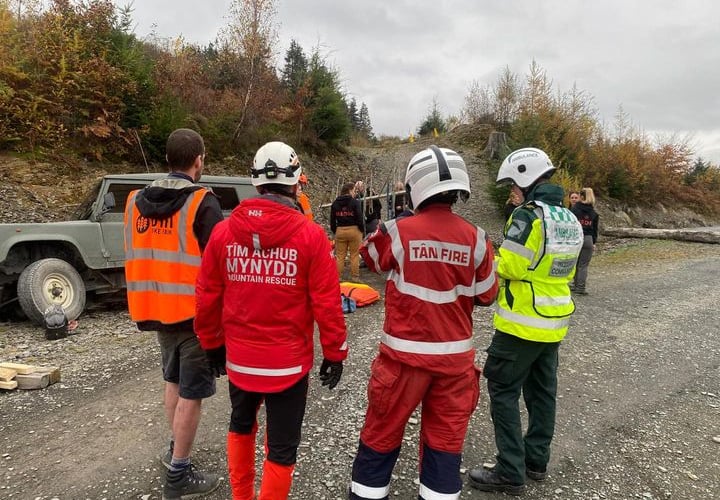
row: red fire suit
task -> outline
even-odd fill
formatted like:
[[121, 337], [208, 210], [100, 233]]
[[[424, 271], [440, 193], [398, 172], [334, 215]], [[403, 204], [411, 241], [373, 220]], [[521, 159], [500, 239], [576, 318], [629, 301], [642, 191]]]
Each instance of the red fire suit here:
[[329, 241], [320, 225], [310, 222], [285, 196], [264, 195], [242, 201], [229, 218], [216, 226], [204, 251], [196, 288], [197, 306], [194, 328], [204, 350], [226, 346], [226, 365], [233, 407], [228, 443], [228, 462], [234, 499], [253, 498], [256, 416], [260, 404], [265, 400], [269, 432], [267, 436], [268, 454], [265, 461], [260, 498], [283, 498], [282, 493], [289, 491], [305, 405], [308, 373], [313, 364], [313, 331], [317, 322], [324, 357], [331, 361], [343, 361], [347, 355], [346, 330], [340, 302], [339, 280]]
[[398, 456], [406, 422], [418, 405], [422, 402], [420, 495], [424, 500], [458, 498], [462, 487], [459, 469], [466, 428], [479, 398], [479, 369], [474, 366], [475, 351], [472, 345], [472, 312], [474, 305], [491, 306], [497, 294], [498, 284], [493, 265], [493, 247], [483, 230], [453, 213], [450, 204], [431, 204], [409, 217], [385, 222], [361, 247], [361, 254], [371, 271], [389, 271], [385, 291], [386, 317], [378, 355], [373, 363], [368, 389], [368, 408], [357, 455], [353, 467], [350, 499], [383, 499], [389, 494], [391, 473]]

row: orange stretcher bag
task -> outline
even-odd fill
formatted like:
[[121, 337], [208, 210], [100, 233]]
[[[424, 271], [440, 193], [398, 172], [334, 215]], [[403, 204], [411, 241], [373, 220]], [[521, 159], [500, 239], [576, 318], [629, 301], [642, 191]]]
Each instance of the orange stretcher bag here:
[[380, 298], [380, 293], [376, 290], [368, 285], [359, 283], [347, 282], [341, 282], [340, 284], [341, 294], [354, 300], [355, 300], [357, 307], [361, 307], [369, 305], [379, 300]]

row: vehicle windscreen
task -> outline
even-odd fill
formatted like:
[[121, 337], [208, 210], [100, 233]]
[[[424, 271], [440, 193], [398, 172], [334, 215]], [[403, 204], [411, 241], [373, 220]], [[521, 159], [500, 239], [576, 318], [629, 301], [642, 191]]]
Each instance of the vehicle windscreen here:
[[89, 218], [92, 213], [92, 205], [96, 200], [103, 180], [96, 181], [96, 183], [86, 195], [81, 203], [77, 206], [73, 212], [71, 220], [84, 220]]

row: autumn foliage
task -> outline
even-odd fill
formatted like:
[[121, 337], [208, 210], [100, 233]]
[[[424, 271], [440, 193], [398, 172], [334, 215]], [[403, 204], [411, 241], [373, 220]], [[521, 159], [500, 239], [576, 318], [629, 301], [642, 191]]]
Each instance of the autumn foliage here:
[[[276, 51], [275, 0], [232, 0], [226, 28], [208, 46], [198, 46], [181, 39], [164, 39], [153, 35], [141, 40], [133, 32], [132, 9], [119, 9], [109, 0], [0, 0], [0, 150], [29, 155], [75, 154], [91, 160], [161, 161], [168, 133], [179, 127], [191, 127], [204, 136], [210, 157], [247, 156], [266, 140], [285, 140], [300, 148], [340, 148], [347, 144], [371, 145], [375, 140], [367, 106], [346, 95], [339, 72], [328, 65], [318, 50], [308, 53], [293, 40], [280, 68], [274, 66], [273, 55]], [[701, 211], [720, 213], [720, 172], [717, 167], [694, 157], [686, 139], [650, 139], [620, 111], [611, 130], [599, 121], [590, 96], [575, 87], [566, 92], [557, 91], [543, 69], [534, 61], [524, 79], [505, 69], [493, 85], [471, 84], [461, 116], [444, 119], [435, 100], [418, 134], [440, 134], [460, 123], [485, 124], [507, 135], [510, 147], [537, 146], [547, 151], [561, 171], [555, 177], [569, 190], [591, 185], [597, 194], [629, 203], [678, 201]]]
[[676, 137], [653, 139], [631, 124], [627, 116], [620, 110], [611, 131], [602, 125], [592, 104], [592, 98], [575, 87], [567, 92], [557, 92], [543, 69], [534, 60], [524, 81], [506, 69], [498, 78], [495, 84], [484, 86], [473, 83], [465, 100], [462, 119], [467, 123], [491, 124], [495, 129], [507, 133], [510, 149], [528, 146], [540, 147], [548, 153], [559, 170], [555, 177], [567, 190], [590, 186], [600, 197], [609, 197], [629, 204], [680, 203], [701, 212], [720, 214], [720, 169], [699, 159], [693, 161], [693, 152], [686, 139]]
[[359, 132], [370, 139], [372, 133], [368, 122], [362, 131], [354, 126], [356, 120], [340, 87], [338, 73], [327, 66], [318, 52], [308, 58], [297, 44], [293, 44], [293, 57], [305, 66], [291, 69], [293, 82], [284, 81], [272, 63], [275, 40], [274, 0], [234, 0], [229, 11], [229, 23], [212, 43], [202, 48], [180, 39], [164, 39], [153, 36], [140, 40], [132, 31], [131, 8], [119, 9], [109, 0], [51, 0], [0, 0], [0, 149], [33, 154], [71, 153], [94, 159], [162, 160], [166, 136], [177, 127], [191, 127], [203, 133], [210, 153], [217, 156], [244, 154], [270, 139], [292, 140], [294, 144], [336, 147], [349, 141], [352, 134]]

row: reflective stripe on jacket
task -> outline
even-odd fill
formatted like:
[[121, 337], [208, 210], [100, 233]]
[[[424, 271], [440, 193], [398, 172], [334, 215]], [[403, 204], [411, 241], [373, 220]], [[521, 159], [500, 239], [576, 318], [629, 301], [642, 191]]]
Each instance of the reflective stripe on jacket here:
[[[527, 340], [539, 342], [557, 342], [563, 339], [567, 332], [570, 317], [576, 308], [571, 298], [568, 283], [574, 274], [576, 261], [583, 243], [583, 229], [569, 209], [535, 200], [523, 208], [534, 211], [531, 232], [524, 245], [506, 238], [499, 250], [498, 275], [505, 279], [498, 296], [494, 323], [495, 329]], [[512, 224], [512, 217], [506, 226], [506, 235]]]
[[199, 207], [208, 190], [200, 189], [189, 195], [181, 209], [165, 219], [152, 219], [142, 216], [135, 203], [139, 189], [130, 193], [125, 212], [125, 250], [126, 254], [125, 271], [129, 312], [133, 322], [156, 321], [168, 325], [192, 319], [195, 314], [195, 284], [201, 261], [201, 251], [192, 227]]

